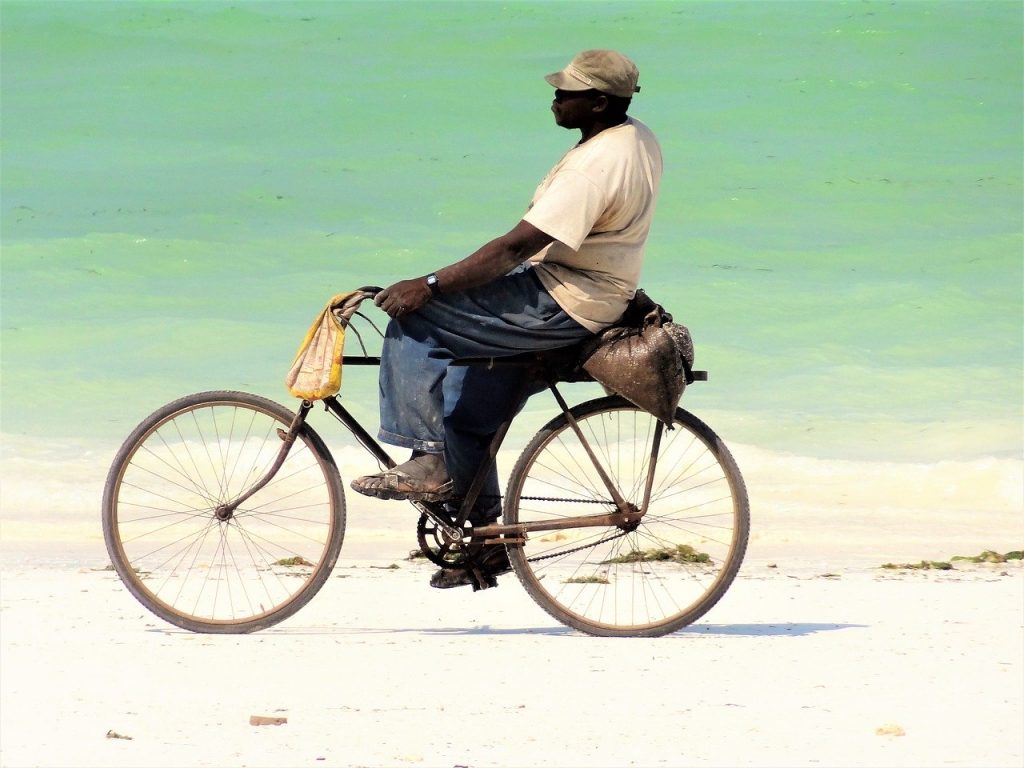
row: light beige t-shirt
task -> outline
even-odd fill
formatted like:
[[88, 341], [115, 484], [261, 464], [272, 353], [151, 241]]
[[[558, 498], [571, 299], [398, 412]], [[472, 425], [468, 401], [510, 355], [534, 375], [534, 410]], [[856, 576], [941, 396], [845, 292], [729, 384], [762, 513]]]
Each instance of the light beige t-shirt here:
[[539, 184], [524, 219], [556, 240], [531, 259], [539, 279], [559, 305], [576, 321], [594, 333], [619, 319], [637, 287], [643, 260], [644, 248], [653, 216], [662, 172], [662, 156], [656, 137], [644, 124], [632, 118], [607, 130], [569, 151]]

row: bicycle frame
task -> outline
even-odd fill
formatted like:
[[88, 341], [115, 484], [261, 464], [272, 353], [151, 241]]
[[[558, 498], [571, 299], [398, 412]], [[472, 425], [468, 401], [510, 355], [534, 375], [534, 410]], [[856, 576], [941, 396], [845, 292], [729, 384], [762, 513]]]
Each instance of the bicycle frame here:
[[[520, 404], [531, 384], [539, 377], [544, 382], [568, 420], [607, 489], [616, 508], [613, 513], [567, 517], [555, 522], [520, 523], [515, 525], [490, 524], [473, 529], [473, 535], [485, 544], [522, 544], [529, 533], [551, 530], [600, 526], [635, 528], [646, 512], [655, 471], [663, 424], [657, 423], [650, 459], [643, 506], [639, 509], [625, 500], [614, 482], [608, 475], [570, 411], [556, 384], [556, 377], [549, 366], [545, 365], [542, 353], [526, 358], [473, 358], [455, 361], [453, 365], [513, 366], [528, 369], [517, 397], [512, 399], [509, 413], [499, 426], [488, 448], [487, 454], [463, 499], [454, 524], [450, 524], [425, 502], [412, 503], [430, 518], [451, 542], [461, 540], [465, 524], [476, 502]], [[389, 468], [396, 463], [335, 398], [324, 399], [325, 406], [375, 458]], [[345, 356], [342, 364], [357, 365], [379, 365], [380, 358], [363, 356]]]
[[[602, 514], [567, 517], [556, 521], [519, 523], [514, 525], [492, 524], [471, 529], [473, 537], [485, 545], [523, 544], [529, 533], [573, 528], [613, 526], [633, 530], [647, 512], [664, 424], [658, 421], [653, 440], [642, 507], [638, 508], [626, 500], [602, 465], [570, 411], [569, 407], [556, 386], [557, 378], [540, 353], [524, 359], [478, 358], [454, 361], [454, 365], [506, 365], [528, 369], [518, 396], [514, 398], [508, 415], [499, 426], [488, 448], [487, 454], [462, 501], [457, 518], [450, 524], [447, 516], [428, 502], [412, 501], [413, 505], [435, 523], [447, 541], [454, 543], [464, 538], [466, 521], [481, 492], [487, 476], [522, 401], [531, 385], [539, 378], [546, 384], [579, 440], [608, 491], [616, 511]], [[269, 483], [281, 466], [313, 406], [311, 401], [303, 401], [287, 433], [281, 434], [282, 444], [278, 457], [266, 475], [242, 495], [217, 510], [217, 516], [227, 520], [237, 507]], [[396, 466], [396, 462], [335, 397], [331, 396], [322, 401], [325, 407], [381, 465], [388, 469]], [[343, 356], [343, 365], [366, 366], [380, 365], [380, 357], [364, 356]]]

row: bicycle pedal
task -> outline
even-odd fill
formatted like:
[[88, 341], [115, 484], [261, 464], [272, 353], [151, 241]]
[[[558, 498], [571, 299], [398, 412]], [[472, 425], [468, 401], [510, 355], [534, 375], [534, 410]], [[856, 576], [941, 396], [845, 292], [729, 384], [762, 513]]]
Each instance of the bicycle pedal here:
[[478, 567], [473, 567], [469, 570], [472, 577], [472, 586], [474, 592], [487, 589], [492, 588], [497, 586], [497, 580], [495, 575], [489, 574], [484, 574]]

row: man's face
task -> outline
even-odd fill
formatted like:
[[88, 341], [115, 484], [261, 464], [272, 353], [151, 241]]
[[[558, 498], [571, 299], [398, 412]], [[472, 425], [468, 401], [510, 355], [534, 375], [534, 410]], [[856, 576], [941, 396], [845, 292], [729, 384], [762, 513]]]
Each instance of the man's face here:
[[556, 89], [551, 107], [556, 123], [563, 128], [572, 129], [582, 128], [592, 123], [594, 118], [594, 108], [603, 95], [598, 91], [594, 90], [576, 91], [568, 91]]

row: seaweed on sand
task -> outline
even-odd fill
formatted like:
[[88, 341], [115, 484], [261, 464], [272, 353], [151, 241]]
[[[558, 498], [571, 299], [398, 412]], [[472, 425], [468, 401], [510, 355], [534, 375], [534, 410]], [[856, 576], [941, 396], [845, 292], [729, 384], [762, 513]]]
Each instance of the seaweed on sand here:
[[712, 558], [706, 553], [698, 551], [690, 545], [682, 544], [673, 547], [666, 547], [647, 550], [636, 550], [602, 561], [607, 564], [620, 564], [642, 562], [668, 561], [685, 564], [696, 563], [710, 563]]

